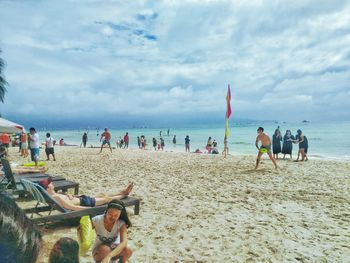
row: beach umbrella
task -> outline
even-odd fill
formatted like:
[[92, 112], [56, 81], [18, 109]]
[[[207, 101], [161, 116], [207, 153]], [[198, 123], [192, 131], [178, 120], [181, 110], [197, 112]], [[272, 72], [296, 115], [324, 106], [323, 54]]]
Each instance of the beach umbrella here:
[[10, 121], [3, 118], [0, 118], [0, 133], [5, 133], [3, 132], [10, 133], [16, 133], [24, 131], [24, 127], [21, 125]]

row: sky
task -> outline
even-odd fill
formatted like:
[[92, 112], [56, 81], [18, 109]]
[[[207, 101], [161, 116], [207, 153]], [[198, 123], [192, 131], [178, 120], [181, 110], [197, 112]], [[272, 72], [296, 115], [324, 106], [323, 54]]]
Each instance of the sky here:
[[296, 121], [306, 120], [323, 121], [350, 120], [350, 2], [339, 0], [298, 0], [292, 1], [262, 0], [238, 1], [181, 0], [155, 1], [68, 0], [46, 1], [34, 0], [18, 1], [0, 0], [0, 42], [1, 56], [6, 62], [4, 74], [9, 85], [4, 104], [0, 103], [0, 112], [3, 117], [18, 121], [79, 125], [83, 123], [113, 122], [115, 126], [122, 125], [163, 124], [175, 124], [220, 122], [225, 119], [227, 85], [231, 85], [233, 119]]

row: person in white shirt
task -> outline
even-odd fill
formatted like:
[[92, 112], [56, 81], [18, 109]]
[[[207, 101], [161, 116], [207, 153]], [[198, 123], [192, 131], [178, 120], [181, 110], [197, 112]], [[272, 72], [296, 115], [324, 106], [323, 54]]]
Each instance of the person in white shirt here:
[[131, 223], [128, 217], [125, 207], [124, 203], [120, 200], [113, 200], [108, 203], [107, 209], [103, 215], [99, 215], [92, 218], [92, 224], [96, 234], [95, 237], [95, 241], [92, 254], [94, 259], [96, 262], [107, 263], [111, 262], [119, 257], [121, 258], [121, 262], [126, 262], [131, 256], [133, 252], [127, 245], [127, 228], [131, 226]]
[[39, 136], [36, 132], [35, 128], [31, 127], [33, 128], [30, 128], [29, 144], [31, 153], [31, 160], [35, 162], [35, 166], [38, 166], [39, 154], [40, 154], [39, 150], [40, 144], [39, 140]]
[[50, 153], [53, 157], [53, 160], [56, 161], [55, 155], [54, 152], [54, 146], [56, 142], [51, 136], [50, 133], [46, 133], [45, 150], [46, 155], [47, 157], [46, 161], [49, 161], [50, 159]]

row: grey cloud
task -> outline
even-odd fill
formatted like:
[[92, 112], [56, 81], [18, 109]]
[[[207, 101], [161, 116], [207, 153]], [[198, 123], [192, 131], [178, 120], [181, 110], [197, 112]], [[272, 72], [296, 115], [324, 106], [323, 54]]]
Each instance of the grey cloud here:
[[[11, 85], [4, 105], [0, 105], [0, 112], [24, 114], [28, 111], [34, 114], [44, 111], [56, 116], [59, 110], [70, 116], [112, 114], [125, 113], [136, 117], [144, 114], [161, 116], [163, 112], [181, 113], [185, 116], [199, 116], [211, 113], [221, 116], [224, 111], [227, 83], [232, 85], [232, 106], [234, 113], [243, 118], [299, 119], [301, 115], [304, 119], [338, 118], [348, 111], [350, 58], [350, 6], [347, 1], [213, 1], [194, 1], [131, 2], [95, 1], [85, 2], [77, 8], [77, 1], [66, 1], [62, 3], [46, 2], [42, 3], [14, 1], [0, 3], [0, 34], [6, 36], [0, 42], [7, 65], [5, 72], [7, 79]], [[30, 102], [20, 96], [24, 91], [33, 100], [41, 98], [36, 111]], [[322, 103], [326, 105], [327, 114], [319, 115]], [[255, 115], [262, 111], [264, 116]]]

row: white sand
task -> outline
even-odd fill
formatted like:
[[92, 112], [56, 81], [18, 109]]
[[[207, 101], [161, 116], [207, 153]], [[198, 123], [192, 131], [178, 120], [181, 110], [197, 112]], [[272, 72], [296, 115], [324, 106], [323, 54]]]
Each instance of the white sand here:
[[[133, 150], [116, 150], [111, 155], [106, 148], [102, 154], [98, 154], [99, 149], [81, 149], [74, 147], [55, 147], [57, 162], [48, 161], [49, 174], [62, 176], [80, 183], [80, 193], [94, 195], [107, 189], [120, 189], [130, 181], [136, 182], [133, 195], [142, 198], [140, 215], [134, 216], [132, 208], [128, 210], [133, 225], [129, 230], [129, 246], [135, 251], [130, 262], [326, 262], [350, 262], [350, 163], [320, 160], [313, 160], [303, 163], [295, 163], [289, 160], [278, 160], [279, 170], [274, 170], [271, 162], [265, 158], [261, 166], [256, 172], [254, 168], [255, 156], [229, 156], [226, 160], [220, 155], [204, 155]], [[76, 228], [61, 227], [43, 231], [45, 244], [43, 256], [37, 262], [47, 262], [48, 252], [57, 239], [66, 236], [76, 239]], [[11, 160], [20, 163], [21, 159], [17, 154], [15, 149], [11, 149]], [[81, 262], [93, 262], [90, 253], [81, 258]]]

